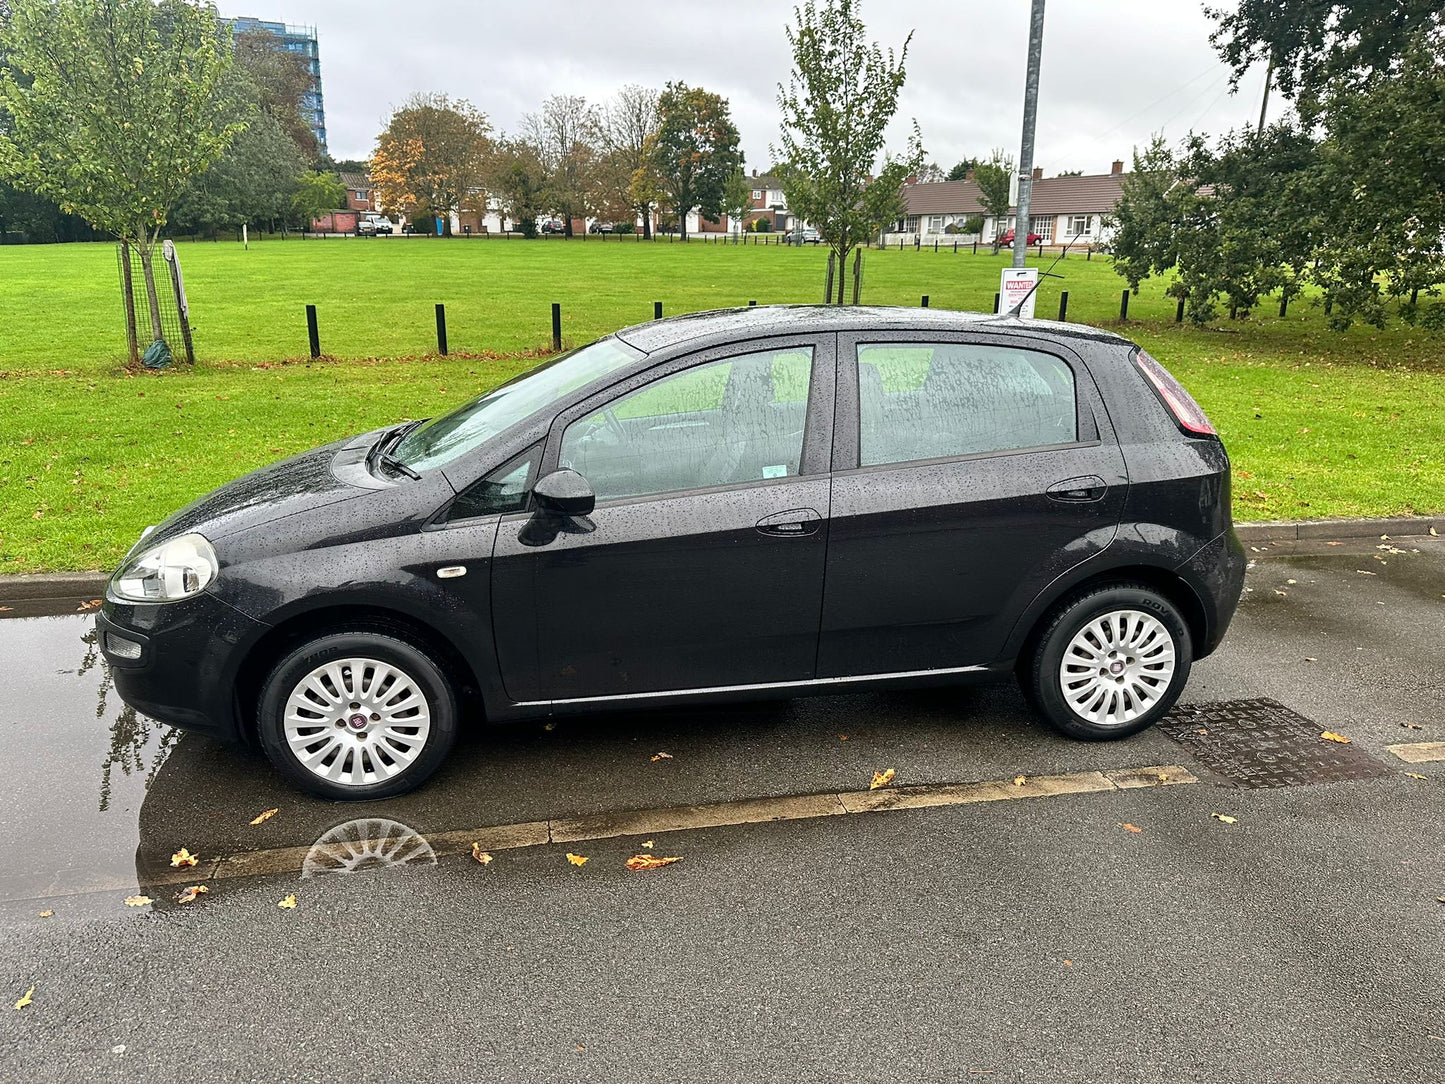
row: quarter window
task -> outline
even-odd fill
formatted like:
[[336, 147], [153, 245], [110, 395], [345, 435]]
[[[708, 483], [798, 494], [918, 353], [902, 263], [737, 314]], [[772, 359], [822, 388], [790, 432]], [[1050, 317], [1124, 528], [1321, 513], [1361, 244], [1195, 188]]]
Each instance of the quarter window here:
[[860, 344], [858, 354], [860, 467], [1075, 442], [1078, 438], [1075, 385], [1072, 370], [1060, 359], [1041, 352], [981, 344], [947, 343]]
[[508, 461], [479, 480], [457, 497], [452, 506], [447, 519], [456, 520], [523, 511], [527, 505], [534, 471], [540, 458], [540, 443]]
[[704, 364], [666, 376], [614, 401], [566, 427], [562, 440], [558, 465], [576, 470], [589, 480], [599, 500], [632, 497], [795, 476], [799, 473], [812, 357], [812, 348], [790, 348], [746, 355]]

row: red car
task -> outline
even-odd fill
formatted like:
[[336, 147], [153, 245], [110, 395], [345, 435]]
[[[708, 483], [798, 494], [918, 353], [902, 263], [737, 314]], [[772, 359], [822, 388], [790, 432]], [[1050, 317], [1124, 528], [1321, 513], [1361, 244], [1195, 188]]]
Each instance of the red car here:
[[[1015, 238], [1015, 230], [1011, 229], [998, 237], [997, 242], [1001, 247], [1007, 247], [1013, 245]], [[1027, 236], [1027, 245], [1030, 247], [1034, 246], [1044, 240], [1041, 234], [1030, 232]]]

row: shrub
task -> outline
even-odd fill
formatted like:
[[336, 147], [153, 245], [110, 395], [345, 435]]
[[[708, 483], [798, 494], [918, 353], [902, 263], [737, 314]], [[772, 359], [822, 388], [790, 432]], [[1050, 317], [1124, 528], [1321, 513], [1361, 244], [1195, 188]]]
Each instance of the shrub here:
[[634, 222], [625, 220], [616, 223], [614, 232], [618, 234], [632, 234], [636, 231], [636, 226]]

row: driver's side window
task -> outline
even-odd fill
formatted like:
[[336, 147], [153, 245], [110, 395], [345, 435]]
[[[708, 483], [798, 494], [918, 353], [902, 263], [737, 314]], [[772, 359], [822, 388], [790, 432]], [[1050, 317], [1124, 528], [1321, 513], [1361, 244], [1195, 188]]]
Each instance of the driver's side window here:
[[812, 357], [811, 347], [791, 347], [743, 355], [698, 365], [661, 378], [616, 400], [568, 426], [562, 437], [559, 466], [570, 467], [586, 477], [600, 501], [795, 476], [801, 460]]

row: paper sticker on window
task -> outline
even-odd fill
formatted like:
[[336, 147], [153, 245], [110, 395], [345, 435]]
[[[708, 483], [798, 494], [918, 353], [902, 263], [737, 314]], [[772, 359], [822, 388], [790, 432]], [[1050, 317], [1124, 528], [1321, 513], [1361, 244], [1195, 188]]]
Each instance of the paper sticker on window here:
[[788, 468], [786, 464], [780, 465], [772, 465], [764, 466], [762, 470], [762, 477], [768, 479], [782, 477], [786, 477], [788, 473]]

